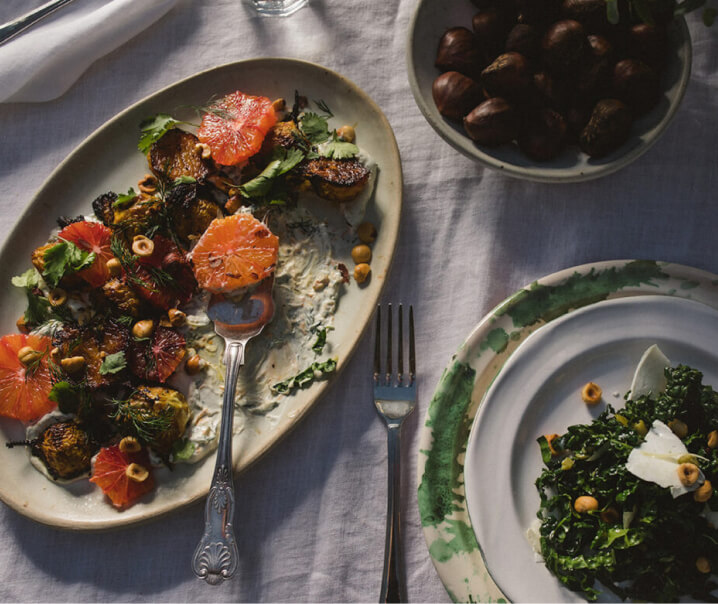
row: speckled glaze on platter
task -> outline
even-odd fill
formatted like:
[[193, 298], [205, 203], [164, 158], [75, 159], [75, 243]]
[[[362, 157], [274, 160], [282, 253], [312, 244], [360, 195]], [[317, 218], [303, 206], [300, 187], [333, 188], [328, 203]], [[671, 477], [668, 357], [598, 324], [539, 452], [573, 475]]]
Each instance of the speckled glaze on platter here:
[[465, 133], [461, 124], [450, 122], [439, 113], [432, 98], [432, 85], [439, 72], [434, 63], [440, 38], [448, 28], [458, 26], [471, 27], [472, 17], [477, 9], [469, 0], [418, 0], [410, 25], [406, 50], [409, 82], [415, 100], [423, 115], [439, 136], [460, 153], [486, 166], [500, 171], [510, 176], [533, 181], [559, 183], [584, 181], [602, 177], [625, 167], [642, 155], [660, 138], [678, 110], [690, 77], [692, 57], [692, 50], [689, 30], [683, 18], [678, 18], [669, 31], [671, 51], [663, 78], [664, 86], [663, 95], [658, 106], [633, 124], [631, 137], [621, 148], [603, 158], [593, 160], [576, 148], [568, 148], [556, 159], [546, 162], [535, 162], [520, 152], [515, 144], [492, 148], [476, 145]]
[[[338, 372], [344, 367], [353, 352], [380, 296], [394, 254], [401, 212], [403, 183], [399, 152], [392, 129], [378, 106], [357, 85], [323, 66], [293, 59], [262, 58], [227, 64], [195, 75], [159, 91], [125, 110], [94, 132], [54, 171], [29, 204], [0, 251], [0, 283], [6, 284], [0, 295], [0, 334], [16, 333], [15, 321], [25, 309], [25, 297], [19, 289], [10, 287], [11, 277], [29, 268], [32, 249], [45, 242], [59, 215], [72, 216], [89, 213], [92, 199], [109, 190], [124, 191], [147, 172], [146, 158], [137, 149], [140, 121], [157, 113], [169, 113], [182, 120], [196, 116], [191, 107], [204, 106], [210, 100], [238, 89], [249, 94], [292, 100], [295, 90], [309, 99], [321, 99], [334, 111], [333, 125], [354, 124], [358, 142], [379, 165], [375, 191], [367, 210], [367, 218], [376, 224], [380, 235], [373, 246], [372, 277], [361, 289], [353, 281], [341, 298], [335, 318], [335, 330], [330, 333], [331, 355], [338, 357]], [[86, 480], [65, 487], [52, 483], [30, 466], [27, 452], [23, 448], [3, 449], [0, 471], [0, 499], [15, 510], [39, 522], [67, 529], [90, 530], [117, 528], [154, 518], [204, 497], [209, 489], [214, 461], [212, 454], [193, 467], [177, 465], [172, 473], [165, 469], [155, 474], [159, 485], [154, 494], [121, 512], [112, 507], [100, 491]], [[321, 381], [286, 398], [269, 419], [235, 435], [233, 451], [234, 467], [242, 471], [277, 443], [311, 408], [330, 382]], [[23, 440], [25, 431], [18, 421], [1, 419], [0, 438], [1, 442]], [[347, 249], [346, 257], [338, 254], [337, 259], [349, 266], [353, 265]]]
[[451, 598], [456, 602], [471, 601], [493, 602], [506, 601], [506, 597], [492, 580], [486, 568], [467, 510], [464, 477], [464, 465], [468, 440], [476, 414], [489, 388], [518, 347], [532, 334], [548, 323], [571, 312], [605, 300], [637, 296], [671, 296], [688, 299], [718, 310], [718, 276], [701, 270], [673, 263], [641, 260], [618, 260], [590, 264], [564, 270], [540, 279], [509, 297], [484, 317], [451, 359], [433, 395], [420, 436], [418, 459], [418, 502], [423, 529], [429, 551], [438, 573]]

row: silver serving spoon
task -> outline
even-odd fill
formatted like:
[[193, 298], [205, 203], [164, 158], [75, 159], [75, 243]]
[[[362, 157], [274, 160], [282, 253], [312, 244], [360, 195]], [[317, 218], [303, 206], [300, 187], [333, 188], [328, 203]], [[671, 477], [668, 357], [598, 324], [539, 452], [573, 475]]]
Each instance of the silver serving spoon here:
[[0, 44], [10, 40], [35, 23], [46, 17], [63, 6], [74, 0], [53, 0], [29, 12], [14, 20], [0, 26]]
[[238, 552], [232, 525], [234, 513], [234, 486], [232, 474], [232, 433], [235, 391], [239, 369], [244, 362], [244, 351], [248, 341], [262, 332], [265, 325], [271, 321], [274, 311], [272, 292], [274, 276], [267, 277], [251, 292], [237, 300], [218, 295], [212, 296], [208, 310], [209, 317], [214, 323], [215, 332], [225, 340], [226, 346], [224, 357], [226, 373], [220, 434], [214, 473], [205, 508], [205, 530], [192, 558], [192, 568], [197, 576], [214, 585], [232, 577], [238, 567]]

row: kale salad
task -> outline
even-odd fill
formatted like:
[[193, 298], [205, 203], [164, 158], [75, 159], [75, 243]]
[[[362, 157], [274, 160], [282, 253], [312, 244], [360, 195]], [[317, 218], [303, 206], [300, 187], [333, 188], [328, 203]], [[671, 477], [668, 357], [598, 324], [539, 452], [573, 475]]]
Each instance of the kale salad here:
[[664, 367], [662, 377], [665, 387], [648, 392], [627, 392], [623, 409], [616, 409], [609, 404], [590, 424], [571, 425], [564, 434], [538, 437], [544, 466], [536, 484], [542, 502], [538, 511], [540, 552], [548, 569], [567, 587], [594, 602], [606, 589], [625, 600], [674, 601], [687, 596], [702, 601], [717, 601], [713, 592], [718, 586], [711, 573], [718, 568], [718, 529], [709, 521], [710, 511], [718, 511], [718, 502], [713, 485], [718, 485], [718, 393], [703, 383], [702, 372], [684, 365]]

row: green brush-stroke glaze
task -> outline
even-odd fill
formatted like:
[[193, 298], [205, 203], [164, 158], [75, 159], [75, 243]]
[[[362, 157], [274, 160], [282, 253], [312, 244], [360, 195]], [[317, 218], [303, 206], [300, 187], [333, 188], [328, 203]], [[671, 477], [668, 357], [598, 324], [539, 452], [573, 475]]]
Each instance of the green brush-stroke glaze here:
[[655, 281], [669, 278], [654, 261], [633, 261], [620, 268], [614, 267], [603, 270], [592, 269], [584, 274], [576, 272], [559, 285], [547, 286], [535, 283], [529, 288], [518, 292], [496, 311], [497, 315], [509, 314], [515, 327], [522, 328], [536, 323], [541, 320], [549, 321], [573, 309], [581, 307], [606, 299], [610, 293], [632, 286], [648, 285], [656, 286]]
[[480, 348], [481, 352], [487, 348], [491, 348], [496, 354], [503, 352], [508, 344], [509, 340], [509, 334], [502, 328], [496, 328], [489, 332], [486, 338], [481, 343]]
[[[447, 525], [443, 526], [446, 537], [437, 538], [429, 547], [431, 557], [439, 562], [446, 562], [454, 555], [460, 553], [469, 553], [479, 548], [473, 530], [467, 523], [457, 520], [447, 520]], [[447, 539], [450, 534], [451, 538]]]
[[466, 450], [470, 424], [467, 415], [471, 400], [476, 371], [464, 363], [456, 362], [444, 373], [429, 408], [426, 426], [432, 429], [433, 440], [431, 453], [427, 458], [421, 482], [418, 489], [419, 508], [422, 512], [422, 526], [436, 526], [442, 522], [453, 512], [459, 510], [456, 501], [463, 502], [463, 496], [459, 496], [453, 491], [460, 483], [459, 477], [464, 467], [458, 463], [457, 457]]
[[686, 280], [686, 281], [682, 282], [680, 286], [680, 289], [685, 290], [693, 289], [699, 287], [700, 283], [699, 282]]

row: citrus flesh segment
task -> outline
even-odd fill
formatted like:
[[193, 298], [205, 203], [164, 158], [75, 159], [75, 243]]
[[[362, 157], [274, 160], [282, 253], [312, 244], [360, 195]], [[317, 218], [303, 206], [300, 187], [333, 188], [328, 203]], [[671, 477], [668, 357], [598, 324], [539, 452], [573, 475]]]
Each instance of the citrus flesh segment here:
[[182, 334], [171, 328], [158, 326], [149, 341], [133, 341], [127, 353], [129, 367], [133, 374], [142, 379], [164, 383], [174, 372], [185, 357], [186, 351], [186, 341]]
[[101, 287], [111, 276], [106, 262], [115, 257], [111, 250], [112, 230], [102, 224], [88, 221], [78, 221], [63, 228], [57, 236], [61, 239], [73, 243], [82, 250], [95, 253], [96, 257], [92, 265], [77, 274], [93, 287]]
[[254, 284], [271, 275], [275, 270], [278, 254], [279, 240], [266, 225], [249, 214], [235, 214], [228, 217], [214, 220], [199, 240], [192, 252], [191, 257], [195, 276], [200, 287], [213, 293], [228, 293]]
[[[56, 404], [48, 399], [52, 386], [52, 380], [48, 362], [49, 351], [51, 347], [51, 339], [46, 336], [18, 334], [11, 334], [0, 338], [0, 415], [24, 421], [33, 421], [55, 408]], [[26, 366], [18, 359], [18, 352], [27, 345], [42, 355], [38, 359]]]
[[270, 100], [266, 97], [249, 95], [236, 91], [215, 102], [203, 116], [197, 135], [199, 140], [210, 147], [214, 161], [222, 165], [236, 165], [248, 159], [258, 152], [267, 133], [277, 122], [277, 117]]
[[[137, 499], [154, 488], [154, 480], [151, 473], [151, 467], [148, 455], [144, 450], [134, 453], [122, 452], [117, 444], [109, 447], [103, 447], [94, 459], [90, 481], [98, 485], [111, 501], [114, 506], [120, 508], [130, 505]], [[129, 477], [127, 471], [128, 467], [133, 463], [138, 464], [150, 473], [144, 480], [139, 482]]]

